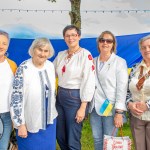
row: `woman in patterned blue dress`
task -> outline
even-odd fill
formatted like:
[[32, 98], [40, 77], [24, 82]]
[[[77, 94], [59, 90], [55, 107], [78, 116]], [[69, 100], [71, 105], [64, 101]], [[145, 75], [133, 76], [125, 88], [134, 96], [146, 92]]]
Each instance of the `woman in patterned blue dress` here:
[[55, 73], [53, 64], [47, 59], [53, 56], [54, 52], [53, 48], [51, 44], [48, 39], [44, 38], [40, 38], [35, 40], [34, 40], [29, 50], [29, 54], [31, 58], [25, 61], [19, 66], [15, 76], [15, 79], [13, 85], [13, 89], [11, 97], [11, 114], [14, 126], [17, 130], [16, 131], [17, 135], [17, 139], [19, 150], [56, 150], [56, 122], [57, 112], [55, 106]]

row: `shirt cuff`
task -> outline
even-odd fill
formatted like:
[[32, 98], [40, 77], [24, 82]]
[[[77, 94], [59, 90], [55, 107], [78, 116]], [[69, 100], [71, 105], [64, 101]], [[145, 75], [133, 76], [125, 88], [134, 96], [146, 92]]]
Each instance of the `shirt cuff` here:
[[130, 100], [126, 102], [127, 109], [129, 110], [128, 104], [130, 103], [128, 102], [133, 102], [133, 100], [131, 98]]
[[150, 101], [149, 99], [146, 103], [147, 106], [150, 112]]

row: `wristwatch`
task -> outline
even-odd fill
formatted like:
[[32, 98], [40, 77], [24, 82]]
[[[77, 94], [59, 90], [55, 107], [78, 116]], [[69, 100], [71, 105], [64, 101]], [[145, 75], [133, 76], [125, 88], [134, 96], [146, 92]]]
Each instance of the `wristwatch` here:
[[123, 114], [125, 112], [121, 111], [117, 111], [116, 109], [115, 113], [118, 114]]

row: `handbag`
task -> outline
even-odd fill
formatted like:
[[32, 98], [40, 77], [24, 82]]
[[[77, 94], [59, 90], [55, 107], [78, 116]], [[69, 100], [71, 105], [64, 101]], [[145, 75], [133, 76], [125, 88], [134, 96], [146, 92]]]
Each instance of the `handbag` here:
[[114, 137], [113, 135], [115, 131], [116, 127], [115, 126], [111, 136], [107, 135], [104, 135], [103, 148], [103, 150], [131, 150], [131, 146], [132, 142], [130, 138], [128, 137], [130, 136], [123, 136], [122, 127], [120, 129], [121, 136], [119, 137]]
[[0, 140], [2, 138], [4, 130], [3, 120], [2, 119], [0, 115]]

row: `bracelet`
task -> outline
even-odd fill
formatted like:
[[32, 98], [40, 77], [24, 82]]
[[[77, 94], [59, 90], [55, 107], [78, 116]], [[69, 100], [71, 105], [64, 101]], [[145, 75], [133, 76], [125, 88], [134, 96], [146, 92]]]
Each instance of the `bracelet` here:
[[149, 99], [146, 103], [146, 104], [148, 108], [149, 111], [150, 109], [150, 101]]
[[129, 100], [126, 104], [128, 111], [129, 109], [128, 104], [130, 103], [128, 102], [133, 102], [133, 100]]
[[123, 114], [125, 112], [121, 111], [115, 111], [116, 114]]

